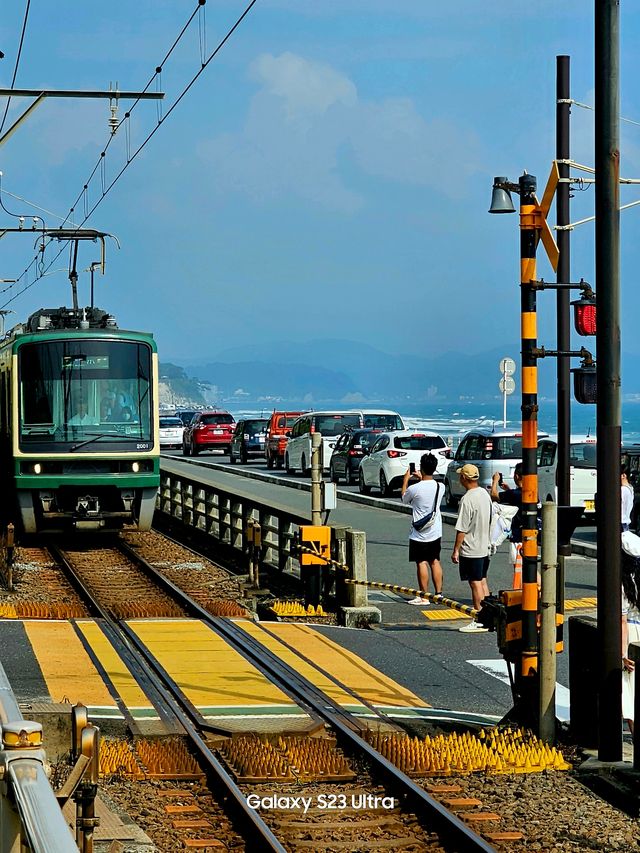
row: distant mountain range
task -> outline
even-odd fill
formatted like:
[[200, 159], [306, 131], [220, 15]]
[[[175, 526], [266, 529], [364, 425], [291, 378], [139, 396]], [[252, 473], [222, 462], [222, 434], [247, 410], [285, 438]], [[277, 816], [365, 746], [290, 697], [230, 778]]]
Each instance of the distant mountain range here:
[[[516, 395], [519, 391], [519, 344], [514, 341], [475, 355], [454, 351], [427, 356], [389, 354], [365, 344], [340, 339], [315, 339], [304, 344], [289, 342], [251, 345], [223, 350], [210, 363], [198, 364], [181, 361], [188, 375], [209, 386], [217, 401], [297, 401], [315, 405], [322, 402], [339, 402], [349, 405], [368, 402], [404, 403], [473, 401], [484, 402], [501, 397], [498, 387], [500, 376], [498, 365], [503, 356], [511, 356], [516, 362]], [[550, 358], [539, 363], [539, 392], [541, 397], [554, 397], [556, 391], [555, 360]], [[623, 359], [624, 374], [634, 386], [622, 384], [625, 396], [632, 397], [640, 392], [635, 365], [638, 357], [626, 355]]]

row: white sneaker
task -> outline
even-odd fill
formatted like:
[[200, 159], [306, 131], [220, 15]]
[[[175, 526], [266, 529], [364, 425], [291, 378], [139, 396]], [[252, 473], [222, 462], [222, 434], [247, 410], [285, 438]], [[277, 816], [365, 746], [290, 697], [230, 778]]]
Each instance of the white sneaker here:
[[473, 620], [469, 623], [459, 628], [459, 632], [466, 633], [483, 633], [488, 632], [488, 629], [479, 623]]
[[430, 603], [428, 599], [424, 599], [418, 596], [413, 599], [406, 602], [411, 605], [424, 606], [428, 606]]

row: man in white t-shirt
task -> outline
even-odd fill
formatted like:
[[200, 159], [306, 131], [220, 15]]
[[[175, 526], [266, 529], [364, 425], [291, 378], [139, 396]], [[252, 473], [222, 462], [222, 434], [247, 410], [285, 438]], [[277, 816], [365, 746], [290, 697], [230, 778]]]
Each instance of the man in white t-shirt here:
[[[452, 554], [452, 562], [459, 564], [460, 578], [469, 582], [474, 609], [479, 610], [483, 599], [489, 595], [488, 583], [486, 579], [489, 565], [490, 533], [492, 506], [489, 493], [479, 485], [479, 470], [474, 464], [466, 464], [457, 470], [461, 484], [466, 490], [460, 501], [456, 530], [456, 537]], [[468, 625], [463, 626], [459, 630], [465, 633], [480, 633], [489, 630], [473, 619]]]
[[[420, 466], [420, 480], [412, 485], [408, 485], [412, 475], [410, 469], [405, 472], [401, 492], [402, 501], [412, 507], [412, 522], [409, 540], [409, 562], [416, 562], [418, 586], [423, 595], [428, 593], [429, 578], [432, 577], [435, 594], [441, 594], [443, 575], [440, 559], [442, 531], [442, 520], [440, 506], [444, 492], [443, 486], [434, 480], [433, 475], [437, 467], [437, 458], [428, 452], [421, 457]], [[433, 520], [419, 530], [413, 525], [427, 516], [434, 512]], [[429, 600], [423, 596], [418, 596], [407, 603], [423, 606], [429, 605]]]

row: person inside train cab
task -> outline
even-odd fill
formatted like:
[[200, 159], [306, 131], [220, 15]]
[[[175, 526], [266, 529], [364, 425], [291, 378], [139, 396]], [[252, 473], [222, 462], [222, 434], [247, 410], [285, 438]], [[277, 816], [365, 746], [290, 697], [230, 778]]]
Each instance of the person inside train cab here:
[[121, 422], [134, 422], [137, 420], [134, 414], [129, 406], [123, 406], [121, 410], [120, 417]]
[[115, 408], [116, 399], [116, 395], [114, 391], [108, 391], [101, 402], [100, 411], [100, 419], [104, 422], [112, 420], [112, 414]]
[[87, 405], [85, 401], [79, 400], [75, 413], [68, 422], [71, 426], [88, 425], [94, 425], [98, 423], [95, 417], [89, 414]]

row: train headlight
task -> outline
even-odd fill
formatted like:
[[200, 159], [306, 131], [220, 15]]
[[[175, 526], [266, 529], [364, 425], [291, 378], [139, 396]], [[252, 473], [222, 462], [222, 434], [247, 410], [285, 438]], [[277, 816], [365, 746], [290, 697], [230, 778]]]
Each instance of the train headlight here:
[[140, 468], [140, 463], [136, 461], [132, 463], [132, 471], [135, 473], [139, 472]]
[[41, 463], [35, 463], [33, 466], [33, 472], [37, 475], [39, 475], [42, 471], [42, 467]]

